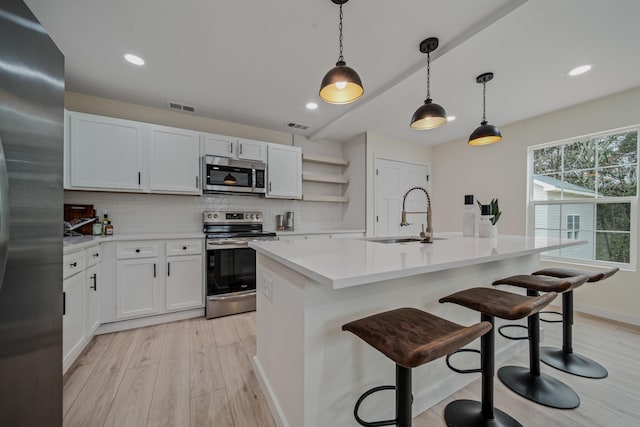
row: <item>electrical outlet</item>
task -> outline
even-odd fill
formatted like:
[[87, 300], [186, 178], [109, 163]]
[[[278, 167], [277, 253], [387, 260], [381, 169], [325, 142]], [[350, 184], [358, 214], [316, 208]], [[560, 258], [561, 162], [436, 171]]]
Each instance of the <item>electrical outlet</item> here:
[[271, 277], [263, 276], [263, 293], [266, 298], [271, 302], [273, 301], [273, 285]]

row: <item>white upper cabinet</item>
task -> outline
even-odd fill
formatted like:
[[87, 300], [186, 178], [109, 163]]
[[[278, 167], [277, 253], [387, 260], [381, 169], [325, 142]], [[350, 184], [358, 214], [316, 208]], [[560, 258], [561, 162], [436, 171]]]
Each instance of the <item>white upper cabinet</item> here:
[[197, 194], [201, 192], [200, 186], [199, 149], [199, 133], [187, 130], [154, 125], [149, 125], [151, 159], [150, 164], [150, 192], [156, 192], [186, 194]]
[[302, 155], [301, 148], [276, 144], [268, 144], [267, 191], [266, 197], [296, 199], [300, 199], [302, 195], [302, 175], [301, 171], [302, 165]]
[[267, 156], [267, 142], [247, 139], [241, 139], [225, 136], [213, 134], [202, 134], [203, 154], [208, 155], [253, 161], [266, 162]]
[[255, 161], [266, 162], [267, 158], [267, 143], [260, 141], [251, 140], [245, 139], [240, 139], [238, 142], [238, 158], [240, 159], [251, 160]]
[[121, 191], [139, 191], [143, 190], [144, 142], [144, 136], [145, 124], [131, 121], [79, 113], [70, 113], [68, 142], [69, 146], [69, 188], [78, 189], [111, 189]]
[[207, 155], [213, 155], [221, 157], [231, 157], [229, 158], [237, 157], [237, 146], [238, 140], [230, 137], [213, 134], [202, 134], [203, 149], [203, 153]]

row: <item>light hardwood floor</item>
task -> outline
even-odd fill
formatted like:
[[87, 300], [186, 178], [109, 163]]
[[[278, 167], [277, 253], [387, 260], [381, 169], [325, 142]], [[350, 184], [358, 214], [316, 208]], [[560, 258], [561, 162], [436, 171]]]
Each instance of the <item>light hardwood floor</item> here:
[[[275, 425], [252, 369], [251, 358], [255, 353], [255, 312], [211, 320], [200, 318], [98, 336], [91, 343], [65, 376], [63, 397], [65, 426], [158, 426], [269, 427]], [[574, 328], [574, 350], [597, 360], [609, 369], [609, 378], [598, 380], [576, 377], [542, 365], [542, 370], [570, 385], [581, 397], [581, 406], [574, 410], [558, 410], [531, 403], [508, 390], [495, 378], [495, 405], [520, 421], [524, 426], [541, 427], [559, 426], [580, 427], [585, 426], [620, 427], [640, 425], [640, 328], [577, 314]], [[442, 416], [445, 405], [456, 399], [480, 399], [480, 383], [478, 379], [467, 387], [416, 417], [413, 424], [417, 427], [445, 426]], [[546, 325], [543, 344], [556, 346], [561, 344], [561, 325]], [[527, 366], [527, 353], [523, 352], [507, 363]]]

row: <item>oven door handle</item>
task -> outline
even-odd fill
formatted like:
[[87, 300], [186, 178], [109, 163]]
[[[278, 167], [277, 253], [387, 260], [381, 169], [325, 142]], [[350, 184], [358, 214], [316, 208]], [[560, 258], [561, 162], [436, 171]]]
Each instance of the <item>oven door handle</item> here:
[[208, 251], [215, 250], [234, 249], [249, 248], [248, 243], [249, 242], [245, 243], [240, 243], [218, 244], [207, 244], [207, 249]]
[[249, 291], [237, 292], [232, 294], [214, 295], [207, 296], [208, 301], [219, 301], [234, 300], [247, 298], [252, 297], [256, 295], [256, 290], [251, 290]]

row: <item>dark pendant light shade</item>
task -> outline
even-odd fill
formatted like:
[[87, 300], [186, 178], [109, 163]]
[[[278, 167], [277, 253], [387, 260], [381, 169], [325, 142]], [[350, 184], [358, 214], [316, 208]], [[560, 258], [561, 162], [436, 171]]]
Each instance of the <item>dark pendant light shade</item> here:
[[342, 5], [349, 0], [330, 0], [334, 3], [340, 6], [339, 42], [340, 48], [339, 58], [335, 67], [328, 71], [322, 81], [319, 95], [323, 101], [332, 104], [347, 104], [353, 102], [361, 97], [364, 93], [364, 89], [360, 78], [355, 70], [347, 66], [343, 56], [342, 31]]
[[441, 126], [447, 122], [447, 115], [443, 107], [438, 104], [432, 102], [430, 95], [430, 53], [438, 47], [438, 39], [433, 37], [423, 40], [420, 44], [420, 52], [427, 54], [427, 96], [424, 105], [420, 106], [414, 113], [412, 117], [410, 127], [417, 130], [423, 130], [432, 129]]
[[502, 137], [500, 130], [495, 126], [488, 123], [486, 119], [486, 83], [493, 79], [493, 73], [489, 72], [481, 75], [476, 78], [477, 83], [483, 84], [483, 118], [481, 124], [472, 133], [469, 138], [468, 145], [488, 145], [500, 141]]

